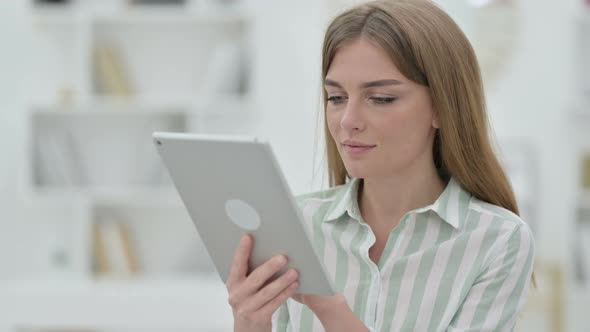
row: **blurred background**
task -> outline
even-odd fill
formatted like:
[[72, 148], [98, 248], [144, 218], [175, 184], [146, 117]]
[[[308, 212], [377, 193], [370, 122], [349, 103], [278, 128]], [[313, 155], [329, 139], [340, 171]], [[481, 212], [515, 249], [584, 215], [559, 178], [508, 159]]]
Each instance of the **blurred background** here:
[[[260, 136], [270, 141], [294, 195], [326, 187], [320, 117], [320, 52], [323, 33], [329, 19], [353, 0], [2, 0], [0, 10], [0, 332], [63, 331], [230, 331], [233, 325], [226, 292], [152, 145], [150, 133], [157, 130]], [[476, 48], [484, 75], [489, 112], [499, 153], [511, 177], [525, 221], [531, 225], [537, 241], [537, 289], [532, 292], [518, 326], [519, 331], [590, 331], [590, 142], [590, 3], [586, 0], [441, 0], [437, 1], [457, 20]]]

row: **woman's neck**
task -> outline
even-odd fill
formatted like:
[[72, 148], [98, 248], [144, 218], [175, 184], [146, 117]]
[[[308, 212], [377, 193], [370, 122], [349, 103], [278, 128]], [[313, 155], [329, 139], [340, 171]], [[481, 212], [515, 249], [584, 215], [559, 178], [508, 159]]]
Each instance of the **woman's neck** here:
[[421, 171], [411, 170], [405, 174], [396, 174], [395, 176], [363, 179], [359, 188], [359, 207], [364, 219], [369, 223], [377, 223], [384, 226], [389, 225], [395, 227], [405, 213], [415, 209], [427, 206], [435, 202], [445, 188], [445, 184], [439, 177], [435, 167], [433, 165]]

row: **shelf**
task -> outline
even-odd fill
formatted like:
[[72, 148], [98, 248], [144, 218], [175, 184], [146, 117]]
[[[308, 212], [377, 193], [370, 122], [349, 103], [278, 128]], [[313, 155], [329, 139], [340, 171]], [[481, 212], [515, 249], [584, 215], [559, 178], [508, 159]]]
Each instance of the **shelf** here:
[[171, 115], [188, 115], [193, 114], [216, 115], [230, 115], [248, 112], [253, 108], [250, 96], [246, 95], [227, 94], [211, 95], [206, 96], [196, 94], [192, 96], [159, 96], [149, 98], [95, 97], [91, 103], [59, 106], [35, 101], [32, 106], [33, 114], [62, 117], [95, 115], [99, 116], [106, 115], [110, 116], [131, 115], [158, 115], [162, 114]]
[[66, 27], [70, 25], [85, 22], [93, 22], [101, 24], [170, 24], [174, 25], [197, 24], [243, 24], [249, 20], [249, 15], [245, 13], [243, 9], [233, 6], [203, 9], [180, 6], [155, 6], [111, 8], [85, 8], [69, 5], [57, 6], [41, 6], [33, 10], [33, 21], [40, 26], [61, 26]]
[[169, 188], [134, 190], [122, 190], [116, 191], [112, 190], [92, 191], [88, 194], [96, 205], [123, 206], [161, 206], [163, 205], [175, 207], [183, 207], [183, 204], [179, 195], [174, 187]]
[[[228, 94], [203, 94], [196, 93], [192, 94], [143, 96], [128, 98], [124, 98], [113, 96], [109, 96], [95, 97], [90, 108], [100, 108], [106, 110], [110, 110], [119, 111], [125, 109], [151, 110], [172, 109], [181, 109], [186, 110], [190, 113], [211, 114], [232, 114], [236, 112], [243, 113], [235, 110], [250, 110], [252, 106], [250, 95]], [[215, 107], [215, 109], [209, 109]]]
[[63, 188], [35, 187], [32, 192], [34, 196], [41, 199], [43, 198], [62, 199], [81, 198], [91, 201], [94, 205], [147, 206], [161, 206], [163, 205], [175, 207], [183, 207], [182, 202], [179, 195], [174, 187], [165, 187], [159, 188], [149, 187], [139, 188], [117, 187], [79, 188]]
[[217, 330], [231, 330], [233, 323], [231, 309], [227, 303], [227, 292], [224, 284], [215, 274], [178, 279], [112, 280], [73, 280], [0, 282], [0, 309], [12, 320], [12, 324], [32, 326], [71, 326], [125, 328], [158, 328], [164, 330], [175, 328], [209, 328]]
[[48, 14], [38, 15], [35, 19], [36, 25], [40, 28], [60, 27], [61, 28], [71, 28], [71, 26], [76, 24], [80, 24], [81, 18], [76, 16], [67, 14], [54, 13], [52, 14]]
[[186, 115], [187, 105], [158, 104], [144, 105], [133, 103], [111, 103], [109, 104], [98, 104], [91, 107], [86, 107], [66, 106], [62, 107], [58, 106], [37, 106], [33, 107], [33, 114], [37, 116], [64, 118], [73, 118], [94, 116], [99, 117], [142, 116], [182, 116]]
[[81, 22], [82, 13], [78, 7], [71, 4], [65, 5], [34, 5], [32, 12], [33, 22], [38, 25], [43, 27], [58, 26], [66, 27]]
[[220, 95], [207, 97], [197, 98], [193, 100], [193, 106], [196, 111], [204, 115], [212, 116], [217, 115], [223, 116], [228, 115], [241, 115], [248, 114], [254, 111], [254, 106], [249, 95], [231, 95]]
[[4, 293], [8, 293], [12, 292], [25, 294], [56, 293], [64, 293], [64, 294], [83, 291], [89, 293], [97, 292], [116, 293], [132, 291], [136, 294], [152, 296], [161, 295], [179, 295], [186, 296], [187, 291], [193, 291], [208, 287], [219, 289], [225, 287], [216, 272], [209, 273], [188, 274], [165, 278], [157, 277], [117, 278], [112, 277], [86, 278], [37, 279], [31, 278], [20, 280], [0, 280], [0, 292]]
[[94, 97], [87, 108], [92, 109], [108, 111], [130, 111], [134, 110], [159, 112], [163, 110], [176, 110], [189, 111], [192, 107], [194, 97], [183, 95], [172, 95], [168, 96], [133, 97], [128, 97], [130, 98], [114, 96], [98, 96]]
[[242, 11], [230, 8], [227, 10], [217, 9], [203, 10], [205, 11], [187, 10], [183, 7], [177, 8], [162, 8], [158, 6], [154, 8], [127, 8], [127, 11], [111, 14], [102, 14], [94, 15], [92, 19], [101, 24], [197, 24], [241, 24], [247, 22], [247, 17]]

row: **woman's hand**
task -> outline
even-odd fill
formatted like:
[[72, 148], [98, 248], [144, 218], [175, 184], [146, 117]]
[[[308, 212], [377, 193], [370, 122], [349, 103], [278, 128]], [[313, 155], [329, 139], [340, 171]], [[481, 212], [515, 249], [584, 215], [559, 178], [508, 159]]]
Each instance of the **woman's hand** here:
[[307, 306], [321, 322], [325, 330], [329, 332], [334, 331], [344, 332], [349, 331], [359, 332], [360, 331], [368, 331], [368, 329], [360, 319], [358, 319], [352, 310], [348, 305], [345, 298], [342, 294], [337, 294], [334, 296], [323, 296], [308, 294], [296, 294], [291, 297], [297, 301]]
[[253, 246], [253, 238], [249, 235], [245, 235], [241, 240], [236, 251], [226, 285], [229, 293], [228, 301], [232, 308], [234, 319], [234, 332], [253, 332], [272, 331], [272, 315], [288, 298], [295, 294], [298, 284], [298, 275], [296, 271], [291, 269], [275, 280], [267, 284], [268, 279], [285, 266], [287, 262], [287, 257], [280, 255], [273, 257], [257, 268], [248, 275], [248, 262]]
[[346, 307], [348, 307], [346, 300], [343, 295], [339, 293], [334, 296], [322, 296], [310, 294], [301, 294], [297, 293], [291, 297], [296, 301], [305, 305], [319, 318], [326, 315], [330, 310], [337, 311], [341, 310]]

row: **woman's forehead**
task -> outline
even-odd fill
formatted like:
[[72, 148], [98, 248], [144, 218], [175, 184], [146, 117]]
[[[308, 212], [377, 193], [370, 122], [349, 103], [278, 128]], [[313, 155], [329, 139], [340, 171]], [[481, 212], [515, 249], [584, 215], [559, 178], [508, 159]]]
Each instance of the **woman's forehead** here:
[[366, 82], [389, 79], [397, 80], [403, 82], [407, 80], [400, 71], [391, 59], [391, 56], [382, 48], [364, 39], [359, 39], [344, 45], [337, 50], [328, 70], [327, 74], [325, 78], [336, 82], [345, 81]]

